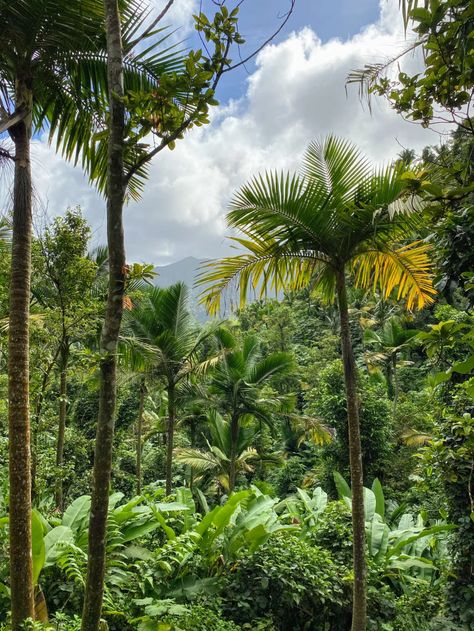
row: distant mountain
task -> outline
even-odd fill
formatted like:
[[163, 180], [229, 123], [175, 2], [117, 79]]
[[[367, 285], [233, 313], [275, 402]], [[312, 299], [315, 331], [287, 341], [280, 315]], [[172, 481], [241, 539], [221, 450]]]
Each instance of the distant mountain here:
[[187, 286], [189, 290], [190, 300], [190, 307], [192, 312], [198, 321], [203, 322], [208, 319], [205, 308], [199, 304], [198, 296], [201, 290], [193, 286], [199, 273], [201, 264], [206, 262], [206, 259], [200, 259], [190, 256], [169, 265], [155, 267], [155, 271], [157, 275], [153, 281], [156, 286], [165, 288], [178, 282], [184, 282]]
[[155, 267], [155, 271], [158, 275], [155, 279], [155, 284], [160, 287], [167, 287], [179, 281], [183, 282], [191, 288], [193, 285], [199, 272], [199, 266], [207, 260], [203, 259], [200, 259], [190, 256], [169, 265]]
[[[199, 298], [202, 288], [194, 286], [198, 276], [202, 270], [201, 266], [209, 259], [200, 259], [190, 256], [169, 265], [155, 267], [155, 271], [157, 275], [153, 281], [156, 286], [165, 288], [177, 282], [184, 282], [187, 286], [189, 290], [190, 301], [190, 309], [194, 316], [201, 323], [207, 321], [209, 317], [204, 307], [199, 304]], [[231, 287], [231, 289], [227, 290], [225, 298], [222, 302], [221, 309], [221, 317], [229, 317], [239, 303], [239, 291], [237, 285]], [[246, 300], [250, 303], [257, 299], [258, 289], [256, 290], [249, 290]], [[279, 292], [280, 297], [283, 295]]]

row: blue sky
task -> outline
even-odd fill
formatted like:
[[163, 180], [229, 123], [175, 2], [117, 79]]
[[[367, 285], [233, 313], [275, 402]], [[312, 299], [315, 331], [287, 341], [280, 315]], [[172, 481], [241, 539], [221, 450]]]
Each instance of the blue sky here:
[[[276, 44], [284, 40], [290, 32], [300, 30], [304, 27], [311, 27], [324, 43], [332, 38], [349, 39], [367, 25], [376, 21], [380, 13], [379, 0], [296, 0], [295, 8], [290, 18], [282, 30], [272, 42]], [[241, 8], [239, 17], [240, 31], [247, 41], [241, 52], [244, 57], [251, 51], [258, 49], [279, 26], [290, 5], [289, 0], [246, 0]], [[238, 98], [245, 92], [248, 73], [255, 70], [255, 59], [246, 65], [246, 70], [242, 67], [224, 75], [218, 90], [219, 99], [224, 102], [231, 98]], [[204, 0], [203, 7], [208, 16], [212, 15], [214, 4], [209, 0]], [[201, 46], [197, 38], [191, 37], [189, 41], [192, 46]], [[228, 5], [233, 7], [233, 1]]]

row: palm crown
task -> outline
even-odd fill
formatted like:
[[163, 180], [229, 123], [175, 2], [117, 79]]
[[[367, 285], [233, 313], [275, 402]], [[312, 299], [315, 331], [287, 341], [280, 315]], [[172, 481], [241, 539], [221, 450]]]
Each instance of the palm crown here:
[[[80, 161], [100, 190], [104, 190], [107, 154], [104, 112], [108, 106], [107, 65], [104, 14], [102, 3], [95, 0], [18, 0], [12, 3], [0, 0], [0, 72], [1, 132], [13, 126], [24, 114], [32, 115], [34, 128], [39, 131], [46, 127], [50, 138], [67, 159], [76, 162]], [[124, 83], [126, 91], [152, 90], [158, 86], [162, 74], [182, 69], [182, 57], [176, 50], [162, 44], [168, 38], [161, 31], [149, 25], [149, 11], [141, 0], [124, 0], [121, 4], [122, 34], [125, 57]], [[33, 97], [32, 112], [27, 112], [28, 103], [19, 103], [15, 95], [15, 81], [19, 77], [26, 81]], [[133, 163], [142, 149], [135, 143], [128, 143], [124, 162]], [[130, 184], [132, 194], [137, 195], [140, 188], [139, 179], [135, 178]], [[141, 43], [144, 50], [140, 53], [134, 48]], [[143, 169], [136, 174], [143, 177]]]
[[235, 281], [240, 281], [240, 296], [243, 303], [250, 287], [259, 288], [262, 295], [270, 287], [276, 291], [282, 288], [297, 289], [310, 284], [330, 300], [334, 295], [336, 275], [347, 269], [353, 272], [357, 286], [378, 288], [384, 296], [390, 296], [397, 285], [399, 298], [405, 298], [409, 309], [431, 302], [434, 292], [431, 279], [427, 244], [419, 241], [406, 243], [416, 227], [416, 204], [410, 204], [409, 187], [410, 180], [402, 164], [375, 170], [352, 144], [331, 136], [322, 142], [313, 142], [306, 151], [301, 174], [279, 174], [270, 172], [255, 178], [235, 195], [227, 218], [229, 227], [242, 231], [244, 236], [232, 238], [245, 252], [210, 264], [199, 280], [206, 288], [203, 294], [210, 311], [218, 309], [223, 291]]
[[182, 282], [165, 289], [153, 287], [146, 290], [141, 298], [131, 310], [125, 312], [124, 333], [124, 354], [132, 352], [135, 365], [140, 362], [149, 367], [155, 376], [162, 376], [175, 384], [190, 371], [204, 335], [196, 327], [188, 310], [188, 293], [186, 287]]
[[272, 353], [266, 357], [262, 357], [260, 345], [256, 337], [250, 335], [244, 338], [240, 349], [238, 341], [228, 330], [220, 328], [216, 333], [219, 345], [223, 348], [222, 359], [217, 365], [210, 383], [210, 392], [217, 397], [223, 412], [227, 413], [230, 417], [243, 420], [250, 417], [266, 422], [268, 421], [270, 410], [281, 407], [281, 402], [278, 397], [262, 397], [261, 388], [275, 375], [285, 373], [293, 366], [293, 359], [291, 354], [283, 352]]

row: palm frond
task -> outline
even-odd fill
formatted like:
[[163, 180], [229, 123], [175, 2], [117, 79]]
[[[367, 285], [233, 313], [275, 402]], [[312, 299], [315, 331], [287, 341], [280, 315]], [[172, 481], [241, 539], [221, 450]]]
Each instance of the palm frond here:
[[334, 200], [338, 205], [352, 197], [354, 190], [372, 173], [372, 167], [367, 158], [363, 156], [358, 148], [354, 144], [331, 135], [320, 142], [312, 142], [306, 151], [303, 162], [303, 173], [316, 187], [321, 188], [334, 206]]
[[433, 440], [433, 436], [425, 432], [410, 428], [405, 431], [402, 435], [402, 439], [405, 444], [409, 446], [418, 447], [423, 446], [427, 444], [432, 440]]
[[220, 460], [210, 451], [206, 451], [197, 449], [185, 448], [178, 448], [174, 450], [177, 461], [185, 465], [189, 466], [197, 472], [202, 473], [214, 471], [220, 468]]
[[396, 290], [396, 300], [406, 299], [407, 310], [420, 309], [434, 301], [435, 290], [432, 281], [432, 265], [429, 257], [430, 245], [420, 241], [416, 241], [407, 245], [396, 247], [385, 246], [380, 249], [368, 250], [362, 250], [351, 262], [352, 269], [355, 274], [355, 281], [356, 285], [365, 289], [378, 289], [384, 298], [388, 298]]
[[275, 352], [261, 360], [251, 369], [248, 380], [249, 383], [257, 385], [277, 374], [288, 373], [294, 366], [294, 359], [292, 354], [284, 352]]

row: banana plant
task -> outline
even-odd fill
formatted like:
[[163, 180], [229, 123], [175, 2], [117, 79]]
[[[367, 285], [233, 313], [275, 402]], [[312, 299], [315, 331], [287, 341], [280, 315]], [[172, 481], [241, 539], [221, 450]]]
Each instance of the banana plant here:
[[327, 493], [320, 487], [316, 487], [311, 494], [302, 489], [297, 488], [296, 494], [289, 497], [280, 504], [284, 511], [281, 518], [289, 518], [292, 523], [299, 525], [303, 533], [317, 526], [317, 522], [327, 506], [328, 498]]
[[[158, 502], [143, 496], [138, 496], [125, 503], [121, 503], [124, 497], [122, 493], [115, 493], [110, 496], [107, 535], [107, 558], [105, 608], [112, 609], [116, 598], [130, 579], [129, 564], [150, 555], [149, 551], [132, 543], [159, 528], [167, 530], [166, 520], [170, 513], [185, 513], [190, 511], [189, 504], [177, 502]], [[87, 564], [88, 530], [91, 502], [90, 496], [83, 495], [72, 502], [60, 519], [54, 518], [49, 521], [36, 511], [32, 514], [33, 550], [33, 574], [37, 595], [37, 619], [47, 621], [46, 604], [39, 585], [40, 576], [43, 570], [55, 565], [63, 570], [68, 580], [81, 589], [84, 587]]]
[[[212, 510], [208, 510], [207, 503], [201, 498], [205, 514], [199, 520], [196, 513], [191, 513], [188, 521], [179, 522], [179, 530], [168, 525], [167, 530], [168, 542], [156, 551], [152, 562], [141, 569], [141, 584], [144, 600], [140, 600], [140, 606], [153, 601], [173, 598], [179, 602], [190, 600], [200, 594], [212, 594], [218, 587], [220, 574], [239, 559], [245, 553], [252, 553], [270, 537], [279, 531], [296, 529], [296, 526], [283, 523], [276, 510], [278, 500], [263, 494], [255, 487], [232, 494], [224, 504], [215, 506]], [[195, 559], [201, 559], [200, 566], [196, 567]], [[189, 489], [182, 490], [188, 493]]]
[[[364, 487], [364, 500], [367, 546], [370, 556], [386, 578], [397, 584], [402, 588], [411, 580], [433, 580], [438, 570], [439, 563], [446, 554], [445, 537], [441, 536], [453, 529], [454, 525], [438, 522], [433, 525], [426, 525], [424, 517], [421, 513], [416, 516], [411, 513], [402, 513], [403, 507], [394, 507], [389, 518], [382, 487], [378, 479], [375, 479], [371, 489]], [[334, 478], [340, 499], [351, 508], [352, 500], [350, 487], [341, 475], [335, 471]]]

